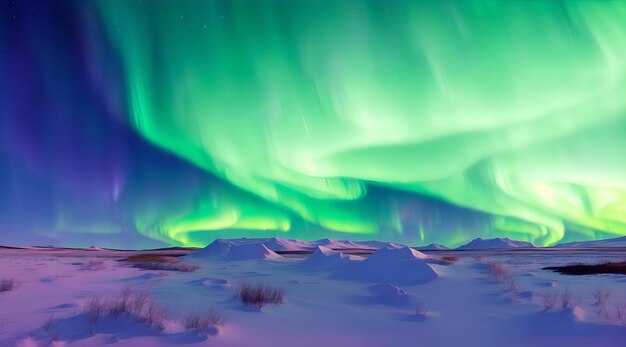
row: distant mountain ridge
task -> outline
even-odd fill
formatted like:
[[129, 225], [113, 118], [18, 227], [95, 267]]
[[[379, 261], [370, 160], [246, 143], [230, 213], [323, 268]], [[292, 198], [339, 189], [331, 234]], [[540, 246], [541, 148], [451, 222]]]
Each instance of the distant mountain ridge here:
[[494, 238], [490, 239], [480, 238], [476, 238], [468, 243], [455, 249], [461, 250], [480, 249], [498, 249], [521, 248], [535, 248], [536, 246], [530, 242], [514, 240], [509, 238]]
[[600, 240], [570, 242], [559, 244], [554, 247], [558, 248], [599, 248], [622, 247], [626, 247], [626, 236], [622, 236], [622, 237]]

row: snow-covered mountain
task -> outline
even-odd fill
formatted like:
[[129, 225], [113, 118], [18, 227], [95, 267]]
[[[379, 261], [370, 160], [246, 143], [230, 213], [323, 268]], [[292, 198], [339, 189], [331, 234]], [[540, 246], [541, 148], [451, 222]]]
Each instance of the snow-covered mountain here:
[[513, 240], [509, 238], [495, 238], [491, 239], [477, 238], [470, 242], [457, 248], [457, 249], [461, 250], [480, 249], [495, 249], [518, 248], [533, 248], [536, 246], [529, 242]]
[[554, 247], [563, 248], [598, 248], [621, 247], [626, 247], [626, 235], [621, 237], [613, 238], [609, 239], [588, 241], [575, 242], [571, 242], [560, 244]]
[[415, 247], [412, 248], [419, 250], [449, 250], [449, 248], [440, 244], [433, 243], [425, 246]]

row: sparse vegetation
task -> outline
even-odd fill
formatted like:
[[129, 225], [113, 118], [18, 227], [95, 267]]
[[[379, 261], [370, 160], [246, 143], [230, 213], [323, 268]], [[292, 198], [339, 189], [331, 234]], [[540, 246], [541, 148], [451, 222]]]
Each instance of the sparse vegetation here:
[[494, 262], [487, 264], [487, 272], [497, 281], [508, 285], [512, 292], [517, 293], [518, 291], [517, 283], [513, 275], [500, 263]]
[[597, 306], [602, 306], [606, 307], [607, 302], [609, 297], [610, 297], [611, 293], [610, 291], [602, 289], [597, 289], [592, 291], [592, 295], [594, 299], [594, 304]]
[[609, 316], [608, 305], [607, 305], [609, 297], [611, 296], [611, 292], [607, 290], [601, 289], [597, 289], [592, 291], [592, 295], [594, 300], [594, 303], [598, 308], [597, 314], [602, 318], [607, 319], [611, 318]]
[[284, 289], [282, 288], [261, 284], [254, 284], [244, 283], [235, 289], [235, 296], [237, 296], [245, 306], [260, 310], [267, 304], [280, 304], [284, 302]]
[[196, 329], [204, 331], [208, 331], [217, 327], [223, 325], [223, 319], [219, 315], [214, 312], [210, 312], [202, 315], [197, 315], [193, 314], [187, 317], [184, 322], [185, 329], [190, 330]]
[[15, 280], [10, 278], [5, 278], [0, 280], [0, 292], [6, 292], [14, 290], [17, 288], [17, 284]]
[[137, 255], [130, 256], [128, 257], [121, 260], [123, 261], [133, 263], [158, 262], [161, 263], [175, 263], [180, 262], [179, 258], [173, 256], [160, 254], [139, 254]]
[[505, 270], [504, 266], [500, 263], [493, 262], [487, 264], [487, 269], [488, 273], [492, 275], [492, 276], [496, 281], [503, 282], [510, 277], [510, 274]]
[[55, 318], [53, 316], [49, 316], [49, 317], [44, 323], [43, 327], [42, 327], [44, 331], [48, 332], [52, 330], [53, 327], [55, 322]]
[[560, 295], [557, 292], [547, 293], [540, 296], [540, 303], [544, 310], [551, 310], [556, 308], [558, 303], [562, 309], [565, 309], [573, 307], [577, 305], [572, 299], [571, 292], [570, 294], [569, 288], [565, 288]]
[[571, 275], [581, 275], [604, 274], [622, 274], [626, 275], [626, 262], [605, 262], [607, 263], [595, 264], [578, 264], [562, 266], [546, 267], [542, 268], [545, 270], [549, 270], [564, 274]]
[[97, 260], [90, 260], [86, 263], [81, 263], [80, 268], [81, 270], [90, 271], [96, 271], [105, 269], [104, 262], [104, 261], [99, 259]]
[[460, 257], [455, 255], [445, 255], [440, 258], [440, 259], [444, 262], [448, 264], [448, 265], [453, 264], [459, 261], [460, 259]]
[[95, 323], [103, 317], [107, 316], [113, 319], [123, 318], [127, 319], [131, 318], [140, 323], [145, 323], [159, 330], [164, 328], [163, 324], [167, 316], [165, 311], [157, 306], [155, 302], [150, 299], [148, 291], [141, 291], [134, 294], [131, 289], [127, 286], [118, 297], [103, 299], [99, 297], [92, 297], [87, 303], [84, 309], [84, 313], [88, 316], [91, 323]]
[[616, 305], [614, 308], [614, 313], [611, 317], [613, 322], [626, 326], [626, 304], [622, 304], [620, 305]]
[[121, 260], [125, 262], [132, 263], [134, 267], [146, 270], [176, 271], [183, 272], [193, 272], [200, 268], [198, 265], [182, 261], [179, 258], [171, 256], [158, 254], [142, 254], [128, 257]]
[[546, 310], [551, 310], [555, 308], [556, 307], [557, 299], [557, 294], [555, 293], [548, 293], [540, 296], [541, 304], [545, 311]]
[[572, 306], [571, 298], [569, 290], [569, 288], [565, 288], [562, 294], [561, 295], [560, 301], [561, 303], [561, 308], [564, 309], [568, 308], [571, 306]]

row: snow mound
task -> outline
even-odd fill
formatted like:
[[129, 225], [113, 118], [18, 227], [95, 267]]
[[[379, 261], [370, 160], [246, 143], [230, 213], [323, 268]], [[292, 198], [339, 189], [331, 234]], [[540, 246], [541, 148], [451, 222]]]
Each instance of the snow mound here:
[[271, 238], [261, 242], [269, 249], [275, 251], [294, 251], [303, 250], [311, 247], [310, 243], [305, 241], [295, 240], [280, 238]]
[[626, 247], [626, 236], [622, 236], [624, 237], [619, 237], [615, 238], [600, 240], [588, 241], [576, 242], [572, 242], [560, 244], [554, 247], [561, 248], [597, 248], [620, 247]]
[[251, 244], [232, 245], [229, 252], [224, 259], [227, 260], [246, 260], [263, 259], [274, 260], [280, 259], [284, 258], [273, 251], [267, 248], [264, 244], [260, 243], [249, 243]]
[[356, 243], [351, 241], [330, 239], [329, 238], [318, 240], [313, 242], [314, 246], [323, 246], [334, 249], [352, 249], [356, 248], [361, 249], [366, 248], [370, 248], [370, 247]]
[[356, 262], [349, 266], [334, 273], [333, 276], [340, 279], [368, 282], [387, 282], [396, 285], [409, 285], [426, 283], [437, 278], [438, 276], [431, 266], [424, 261], [427, 257], [426, 255], [410, 248], [406, 247], [402, 248], [385, 248], [376, 251], [368, 258], [360, 262]]
[[449, 248], [445, 246], [439, 244], [433, 243], [430, 244], [426, 246], [416, 247], [414, 247], [418, 250], [449, 250]]
[[408, 294], [401, 288], [388, 283], [375, 284], [367, 288], [370, 293], [376, 296], [384, 297], [407, 296]]
[[534, 248], [535, 246], [529, 242], [513, 240], [509, 238], [495, 238], [491, 239], [477, 238], [464, 245], [457, 248], [458, 249], [495, 249], [518, 248]]
[[400, 261], [416, 259], [425, 259], [429, 257], [427, 255], [416, 250], [408, 247], [394, 248], [396, 247], [389, 247], [378, 250], [371, 255], [367, 260], [390, 261]]
[[380, 241], [359, 241], [358, 244], [361, 248], [379, 249], [383, 248], [394, 247], [398, 248], [405, 247], [405, 245], [395, 243]]
[[366, 289], [369, 294], [368, 296], [360, 297], [355, 298], [357, 303], [369, 305], [382, 305], [403, 307], [404, 306], [413, 306], [416, 299], [401, 288], [388, 283], [380, 283], [367, 287]]
[[312, 254], [301, 263], [308, 266], [329, 266], [331, 265], [336, 266], [344, 263], [349, 260], [350, 260], [350, 256], [344, 254], [340, 252], [324, 246], [318, 246], [313, 254]]
[[208, 245], [206, 247], [188, 255], [186, 257], [195, 258], [209, 258], [220, 259], [228, 255], [231, 249], [232, 245], [231, 241], [221, 239], [217, 239]]

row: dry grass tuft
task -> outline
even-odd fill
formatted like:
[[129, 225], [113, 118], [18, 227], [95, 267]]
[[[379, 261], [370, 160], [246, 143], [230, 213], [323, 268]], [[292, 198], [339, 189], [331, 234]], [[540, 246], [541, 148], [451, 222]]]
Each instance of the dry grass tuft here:
[[500, 263], [495, 262], [487, 263], [487, 272], [497, 281], [508, 285], [510, 289], [513, 293], [518, 293], [518, 287], [513, 274], [509, 271]]
[[445, 255], [440, 257], [440, 260], [446, 264], [444, 265], [450, 265], [456, 263], [460, 260], [460, 257], [455, 255]]
[[88, 316], [91, 323], [95, 323], [103, 317], [107, 316], [113, 319], [121, 318], [126, 319], [132, 318], [141, 323], [145, 323], [159, 330], [163, 329], [167, 315], [165, 311], [157, 306], [155, 302], [150, 299], [149, 295], [149, 291], [140, 291], [134, 294], [130, 287], [126, 287], [118, 297], [103, 299], [99, 297], [91, 297], [84, 308], [84, 313]]
[[597, 306], [606, 307], [609, 296], [610, 297], [611, 293], [610, 291], [602, 289], [596, 289], [592, 291], [592, 295], [594, 299], [594, 304]]
[[203, 331], [207, 331], [215, 328], [219, 326], [223, 325], [223, 319], [219, 315], [214, 312], [210, 312], [203, 315], [197, 315], [193, 314], [184, 319], [184, 325], [186, 330], [192, 330], [197, 329]]
[[261, 284], [254, 284], [244, 283], [235, 289], [235, 296], [237, 296], [245, 306], [254, 308], [260, 310], [267, 304], [280, 304], [284, 302], [284, 289], [282, 288]]
[[556, 293], [547, 293], [549, 294], [544, 294], [540, 296], [541, 304], [544, 309], [546, 311], [554, 309], [556, 307], [558, 296]]
[[80, 270], [89, 271], [96, 271], [105, 269], [104, 262], [104, 261], [99, 259], [97, 260], [90, 260], [86, 263], [81, 264], [80, 269]]
[[540, 303], [544, 310], [552, 310], [556, 308], [558, 303], [560, 306], [563, 309], [571, 308], [577, 305], [579, 303], [573, 301], [570, 293], [569, 288], [565, 288], [560, 295], [557, 292], [547, 293], [540, 296]]
[[0, 280], [0, 292], [6, 292], [14, 290], [17, 288], [17, 282], [13, 279], [9, 278], [5, 278]]
[[569, 290], [569, 288], [565, 288], [560, 298], [561, 307], [562, 309], [566, 309], [574, 306], [572, 300], [571, 301], [571, 296]]
[[591, 294], [594, 299], [594, 303], [598, 308], [597, 312], [598, 316], [604, 319], [610, 320], [610, 316], [607, 303], [610, 296], [611, 296], [611, 292], [607, 290], [601, 289], [594, 289]]
[[616, 305], [614, 308], [614, 313], [611, 317], [613, 322], [626, 326], [626, 304], [622, 304], [620, 305]]
[[139, 255], [134, 255], [121, 260], [122, 261], [132, 263], [134, 267], [146, 270], [178, 271], [181, 272], [193, 272], [200, 268], [198, 265], [193, 264], [182, 261], [177, 257], [158, 254], [143, 254]]
[[181, 260], [177, 257], [167, 255], [157, 254], [140, 254], [138, 255], [133, 255], [121, 260], [124, 261], [134, 263], [156, 262], [163, 263], [177, 263]]
[[52, 330], [56, 321], [54, 317], [52, 315], [48, 317], [48, 318], [44, 323], [43, 327], [42, 327], [44, 331], [48, 332]]

